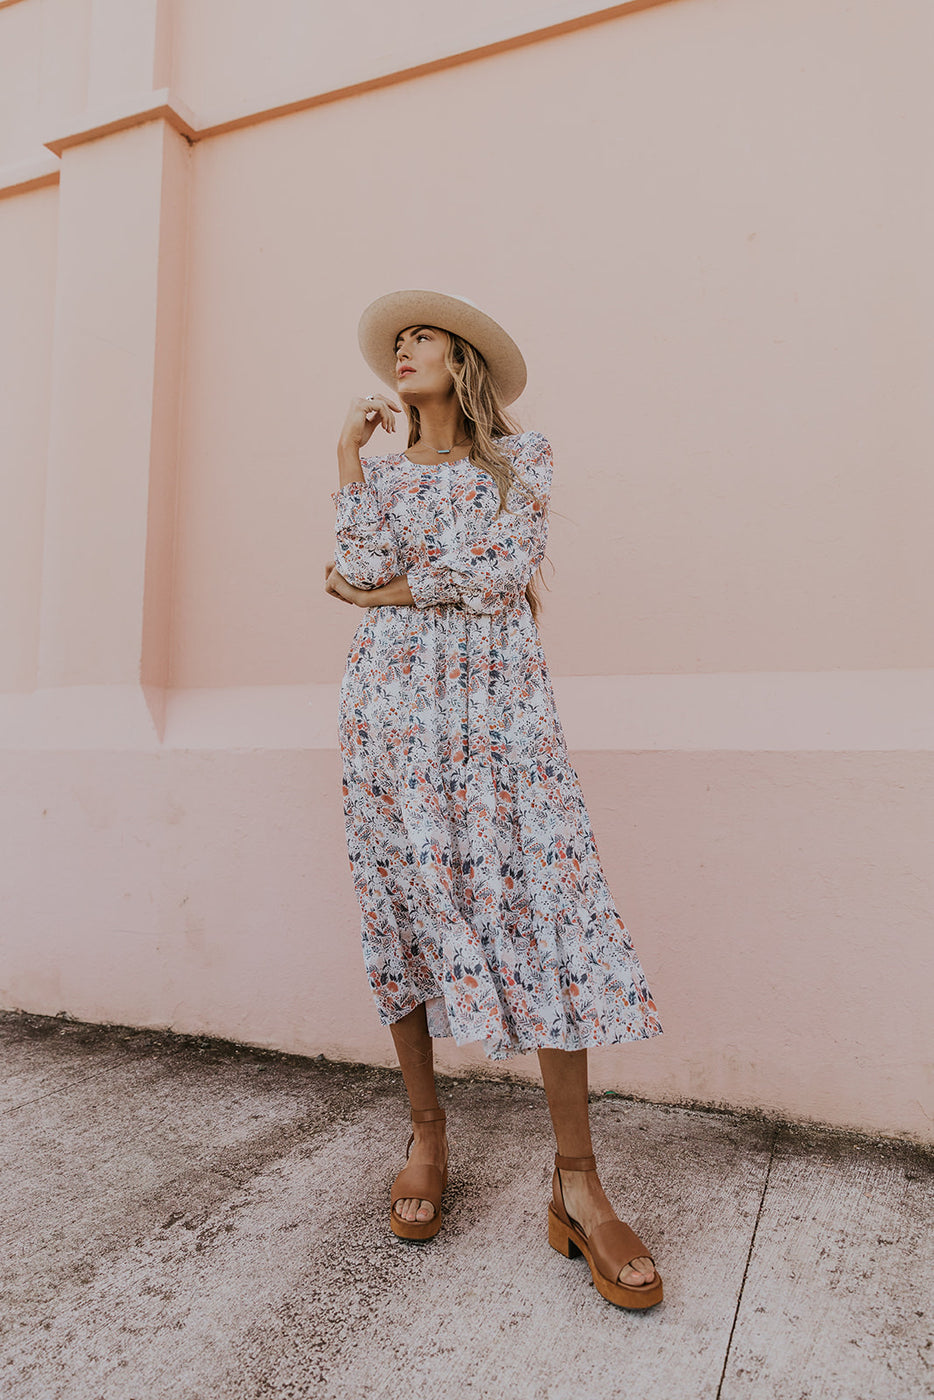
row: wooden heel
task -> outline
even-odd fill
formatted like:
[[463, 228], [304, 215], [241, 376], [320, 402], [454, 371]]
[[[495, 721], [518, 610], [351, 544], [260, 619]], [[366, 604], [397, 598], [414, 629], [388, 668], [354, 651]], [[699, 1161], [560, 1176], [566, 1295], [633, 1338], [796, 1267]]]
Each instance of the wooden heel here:
[[548, 1237], [550, 1246], [569, 1259], [576, 1256], [581, 1252], [571, 1238], [566, 1226], [559, 1220], [551, 1206], [548, 1207]]
[[[433, 1238], [442, 1226], [441, 1199], [449, 1181], [446, 1162], [443, 1168], [431, 1164], [407, 1165], [396, 1178], [392, 1186], [390, 1204], [390, 1227], [397, 1237], [409, 1240], [423, 1241]], [[427, 1200], [434, 1206], [434, 1214], [428, 1222], [403, 1220], [395, 1210], [395, 1201], [406, 1198]], [[414, 1110], [411, 1114], [412, 1123], [445, 1122], [445, 1111], [441, 1108], [429, 1110]], [[414, 1142], [414, 1132], [409, 1138], [406, 1151], [407, 1160]]]
[[552, 1203], [549, 1207], [548, 1233], [550, 1246], [569, 1259], [582, 1255], [590, 1269], [594, 1285], [603, 1298], [617, 1306], [630, 1309], [650, 1308], [663, 1300], [662, 1279], [657, 1272], [650, 1283], [635, 1285], [619, 1283], [619, 1275], [634, 1259], [644, 1256], [651, 1258], [646, 1247], [630, 1227], [616, 1218], [604, 1221], [591, 1229], [589, 1236], [568, 1214], [564, 1199], [560, 1171], [596, 1172], [596, 1165], [594, 1156], [575, 1158], [556, 1154]]

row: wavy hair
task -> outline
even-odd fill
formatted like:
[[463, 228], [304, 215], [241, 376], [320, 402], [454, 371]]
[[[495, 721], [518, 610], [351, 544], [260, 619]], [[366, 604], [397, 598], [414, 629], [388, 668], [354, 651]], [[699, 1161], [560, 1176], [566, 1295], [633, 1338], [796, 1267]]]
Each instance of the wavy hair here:
[[[520, 426], [503, 405], [485, 360], [472, 344], [458, 335], [436, 327], [447, 337], [445, 364], [451, 375], [470, 446], [469, 456], [473, 463], [487, 472], [496, 482], [500, 500], [499, 511], [505, 509], [510, 487], [516, 484], [534, 500], [535, 489], [515, 470], [510, 460], [498, 447], [498, 439], [521, 431]], [[408, 448], [415, 446], [420, 436], [420, 417], [416, 406], [405, 405], [409, 426]], [[534, 619], [542, 609], [534, 575], [524, 591]], [[540, 566], [535, 575], [542, 578]]]

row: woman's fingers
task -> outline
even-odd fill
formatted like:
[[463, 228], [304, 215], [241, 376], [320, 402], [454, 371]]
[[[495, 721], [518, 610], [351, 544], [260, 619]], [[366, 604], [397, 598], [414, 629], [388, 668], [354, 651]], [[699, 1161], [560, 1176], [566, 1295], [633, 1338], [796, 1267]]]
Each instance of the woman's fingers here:
[[336, 562], [333, 560], [326, 562], [325, 569], [325, 591], [335, 596], [340, 597], [342, 596], [331, 583], [331, 576], [337, 572]]
[[402, 412], [401, 405], [384, 394], [374, 394], [363, 399], [364, 404], [379, 405], [388, 410], [395, 412]]
[[381, 394], [366, 397], [362, 401], [367, 422], [376, 421], [371, 416], [374, 412], [378, 413], [380, 422], [387, 432], [393, 432], [395, 428], [395, 419], [394, 414], [402, 412], [401, 405]]
[[353, 587], [344, 578], [336, 568], [336, 564], [332, 564], [326, 575], [325, 591], [342, 600], [353, 605], [355, 600]]
[[334, 588], [326, 588], [326, 592], [344, 602], [353, 605], [353, 600], [345, 596]]
[[381, 393], [368, 396], [355, 398], [351, 402], [342, 436], [357, 443], [361, 448], [368, 441], [378, 424], [390, 433], [395, 432], [395, 421], [394, 414], [403, 412], [400, 404]]

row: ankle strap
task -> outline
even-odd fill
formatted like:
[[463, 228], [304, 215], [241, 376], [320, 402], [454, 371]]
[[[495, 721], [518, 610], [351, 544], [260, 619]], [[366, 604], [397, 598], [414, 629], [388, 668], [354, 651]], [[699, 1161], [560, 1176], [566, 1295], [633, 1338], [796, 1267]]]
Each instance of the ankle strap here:
[[555, 1153], [555, 1165], [559, 1170], [580, 1171], [596, 1171], [596, 1160], [594, 1155], [583, 1157], [570, 1157]]
[[413, 1110], [411, 1113], [411, 1119], [413, 1123], [433, 1122], [437, 1121], [441, 1122], [445, 1121], [445, 1110], [438, 1108], [437, 1109], [419, 1110]]

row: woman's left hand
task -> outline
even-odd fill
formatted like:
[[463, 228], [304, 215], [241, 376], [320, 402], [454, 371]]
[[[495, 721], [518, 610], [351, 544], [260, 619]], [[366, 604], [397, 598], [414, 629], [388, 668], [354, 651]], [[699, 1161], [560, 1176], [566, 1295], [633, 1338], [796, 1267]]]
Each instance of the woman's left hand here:
[[326, 563], [326, 577], [325, 590], [347, 602], [363, 607], [398, 605], [411, 605], [414, 601], [405, 575], [399, 575], [389, 583], [375, 588], [363, 589], [352, 586], [339, 572], [333, 560]]
[[365, 606], [363, 599], [367, 597], [367, 590], [359, 589], [349, 584], [337, 569], [335, 562], [331, 560], [325, 566], [325, 591], [347, 603]]

